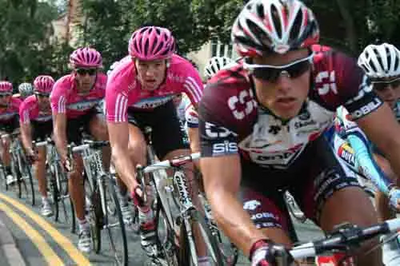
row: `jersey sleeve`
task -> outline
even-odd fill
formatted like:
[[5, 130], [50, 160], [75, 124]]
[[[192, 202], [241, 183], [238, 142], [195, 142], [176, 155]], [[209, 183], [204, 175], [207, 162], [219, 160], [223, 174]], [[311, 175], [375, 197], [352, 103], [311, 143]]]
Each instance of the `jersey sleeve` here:
[[20, 123], [23, 124], [29, 124], [30, 122], [30, 113], [29, 106], [27, 101], [25, 101], [20, 104], [19, 111]]
[[185, 114], [185, 120], [189, 128], [198, 128], [199, 122], [198, 114], [193, 105], [191, 105], [186, 109]]
[[108, 122], [112, 122], [116, 123], [123, 122], [127, 122], [127, 118], [128, 98], [127, 91], [124, 90], [123, 87], [117, 78], [113, 77], [108, 79], [106, 91], [105, 102], [105, 106], [106, 118]]
[[338, 52], [336, 60], [337, 68], [336, 66], [337, 72], [338, 86], [340, 90], [339, 94], [343, 101], [343, 105], [351, 115], [351, 119], [354, 121], [378, 109], [383, 103], [375, 93], [373, 92], [371, 84], [368, 83], [367, 78], [364, 74], [362, 69], [358, 66], [355, 59]]
[[[236, 77], [231, 77], [230, 73], [224, 70], [215, 76], [207, 85], [204, 91], [203, 97], [199, 106], [199, 126], [201, 149], [202, 157], [212, 157], [229, 155], [234, 154], [238, 154], [238, 144], [239, 140], [238, 135], [239, 128], [244, 128], [240, 122], [246, 120], [245, 112], [251, 113], [250, 109], [254, 109], [255, 105], [250, 90], [242, 89], [247, 84], [243, 79], [238, 81]], [[237, 101], [238, 95], [242, 95], [242, 102]]]
[[362, 69], [358, 67], [357, 63], [355, 59], [332, 49], [324, 51], [317, 52], [314, 57], [315, 74], [314, 81], [315, 89], [322, 101], [328, 109], [334, 110], [338, 107], [342, 105], [348, 110], [351, 116], [354, 121], [372, 112], [380, 107], [383, 103], [373, 91], [364, 74]]
[[202, 97], [204, 87], [198, 72], [196, 70], [188, 61], [186, 68], [186, 75], [187, 75], [184, 81], [183, 86], [183, 91], [189, 98], [192, 104], [193, 104], [196, 108]]
[[50, 100], [52, 112], [54, 114], [66, 114], [66, 101], [67, 99], [65, 85], [66, 79], [62, 78], [55, 83], [52, 91], [50, 96]]

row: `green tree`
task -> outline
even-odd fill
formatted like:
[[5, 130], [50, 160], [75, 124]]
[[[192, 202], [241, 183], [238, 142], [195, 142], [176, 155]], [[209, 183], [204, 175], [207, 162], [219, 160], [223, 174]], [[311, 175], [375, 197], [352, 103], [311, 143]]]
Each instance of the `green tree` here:
[[15, 84], [25, 81], [30, 81], [38, 74], [51, 72], [52, 46], [49, 41], [49, 37], [52, 33], [51, 21], [58, 15], [54, 7], [48, 3], [41, 2], [30, 0], [0, 0], [0, 34], [2, 37], [0, 40], [0, 66], [0, 78], [7, 78]]

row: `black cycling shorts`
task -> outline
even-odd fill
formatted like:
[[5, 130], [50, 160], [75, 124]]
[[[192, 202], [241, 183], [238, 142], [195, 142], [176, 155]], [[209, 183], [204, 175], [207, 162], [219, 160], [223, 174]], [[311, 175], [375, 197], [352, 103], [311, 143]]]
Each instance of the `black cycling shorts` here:
[[84, 132], [90, 134], [90, 130], [89, 126], [90, 122], [96, 115], [100, 114], [99, 109], [98, 111], [97, 107], [94, 107], [91, 109], [86, 113], [76, 118], [70, 119], [67, 120], [67, 137], [68, 143], [72, 143], [72, 142], [77, 145], [81, 144], [82, 137], [82, 133]]
[[43, 122], [31, 121], [32, 135], [32, 140], [41, 141], [47, 140], [46, 139], [46, 138], [51, 136], [53, 131], [53, 125], [52, 120], [51, 120], [47, 122]]
[[255, 225], [259, 228], [277, 227], [287, 231], [290, 217], [286, 208], [283, 193], [287, 190], [293, 195], [300, 208], [308, 218], [312, 220], [318, 225], [321, 211], [325, 202], [333, 193], [347, 187], [359, 187], [361, 188], [353, 173], [338, 159], [326, 140], [322, 137], [320, 137], [308, 145], [300, 156], [289, 168], [284, 170], [268, 169], [242, 159], [242, 193], [243, 207], [250, 215]]
[[14, 117], [9, 120], [4, 122], [2, 121], [0, 121], [0, 132], [4, 132], [10, 134], [14, 132], [14, 131], [20, 127], [19, 121], [19, 117], [20, 116], [16, 115]]
[[128, 108], [128, 122], [138, 127], [143, 131], [145, 127], [150, 126], [152, 129], [152, 141], [157, 157], [162, 160], [169, 152], [179, 149], [185, 149], [189, 148], [189, 145], [183, 141], [184, 137], [176, 111], [176, 108], [172, 100], [165, 104], [150, 110], [140, 110], [132, 108]]

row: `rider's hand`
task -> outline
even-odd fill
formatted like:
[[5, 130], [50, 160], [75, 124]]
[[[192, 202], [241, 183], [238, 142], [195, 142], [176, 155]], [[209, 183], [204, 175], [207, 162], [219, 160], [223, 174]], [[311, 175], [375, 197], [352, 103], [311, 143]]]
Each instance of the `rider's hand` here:
[[64, 170], [68, 173], [73, 171], [73, 161], [69, 158], [68, 158], [64, 160], [63, 163]]
[[29, 164], [33, 164], [37, 159], [37, 156], [34, 150], [32, 149], [28, 149], [26, 152], [26, 158]]
[[266, 266], [287, 265], [291, 265], [295, 262], [292, 257], [288, 251], [284, 246], [276, 244], [269, 240], [259, 240], [253, 244], [250, 250], [250, 258], [252, 266]]
[[143, 193], [143, 192], [139, 185], [137, 185], [133, 190], [131, 195], [134, 205], [138, 207], [142, 207], [144, 206]]
[[393, 187], [389, 192], [388, 196], [389, 200], [390, 206], [394, 208], [398, 211], [400, 211], [400, 189], [397, 187]]

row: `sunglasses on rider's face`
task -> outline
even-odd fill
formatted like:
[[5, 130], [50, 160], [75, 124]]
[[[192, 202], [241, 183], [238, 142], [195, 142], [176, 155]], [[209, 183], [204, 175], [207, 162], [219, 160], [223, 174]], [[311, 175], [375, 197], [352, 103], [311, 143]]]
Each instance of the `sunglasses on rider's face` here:
[[51, 95], [48, 93], [40, 93], [36, 92], [35, 95], [40, 98], [47, 98]]
[[393, 88], [398, 88], [396, 87], [400, 86], [400, 78], [398, 78], [391, 80], [373, 81], [372, 80], [373, 89], [377, 91], [381, 92], [385, 90], [389, 87], [389, 85]]
[[97, 71], [97, 69], [77, 69], [76, 71], [79, 75], [84, 76], [87, 74], [89, 74], [91, 76], [95, 75]]
[[13, 95], [10, 93], [0, 93], [0, 98], [7, 97]]
[[300, 76], [310, 69], [311, 64], [314, 54], [312, 54], [307, 57], [300, 59], [286, 65], [279, 66], [271, 65], [267, 65], [251, 64], [244, 62], [244, 68], [249, 70], [252, 75], [256, 78], [265, 81], [273, 83], [277, 81], [282, 74], [286, 74], [289, 78], [294, 79]]

